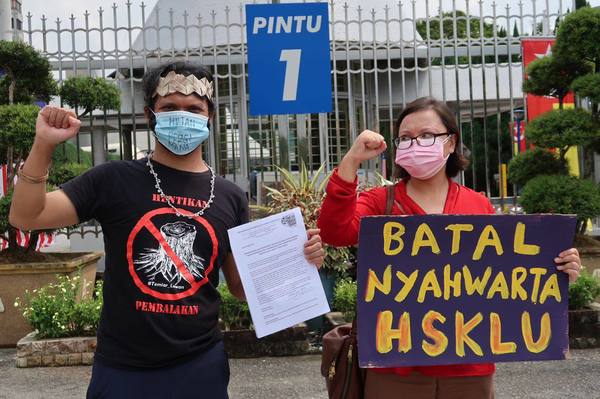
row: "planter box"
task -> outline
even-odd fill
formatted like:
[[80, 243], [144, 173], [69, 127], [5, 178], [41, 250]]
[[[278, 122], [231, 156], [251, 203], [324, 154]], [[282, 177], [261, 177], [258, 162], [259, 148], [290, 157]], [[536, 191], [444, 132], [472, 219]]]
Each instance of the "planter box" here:
[[569, 333], [570, 349], [578, 349], [595, 348], [600, 347], [600, 311], [597, 305], [592, 309], [572, 310], [569, 311]]
[[[33, 330], [21, 313], [20, 309], [14, 307], [16, 297], [23, 298], [25, 290], [31, 291], [56, 280], [56, 274], [67, 275], [73, 278], [80, 270], [82, 279], [81, 290], [78, 298], [91, 296], [95, 280], [96, 266], [98, 261], [103, 254], [99, 252], [87, 253], [73, 254], [72, 260], [50, 263], [34, 263], [0, 264], [0, 299], [4, 309], [0, 313], [0, 347], [14, 347], [21, 338]], [[84, 287], [89, 284], [88, 288], [84, 293]]]
[[63, 366], [92, 365], [97, 344], [96, 337], [79, 337], [55, 339], [36, 339], [36, 333], [32, 332], [19, 341], [17, 345], [16, 367], [22, 368], [31, 367], [50, 367]]
[[222, 332], [225, 349], [230, 358], [251, 358], [267, 356], [286, 356], [307, 354], [309, 351], [309, 342], [307, 336], [308, 330], [306, 326], [295, 326], [260, 339], [257, 338], [254, 330], [231, 330]]

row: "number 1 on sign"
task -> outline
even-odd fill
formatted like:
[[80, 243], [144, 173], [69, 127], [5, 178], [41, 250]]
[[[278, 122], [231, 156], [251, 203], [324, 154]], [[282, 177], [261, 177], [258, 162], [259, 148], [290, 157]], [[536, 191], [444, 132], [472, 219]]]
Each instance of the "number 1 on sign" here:
[[299, 76], [301, 53], [301, 49], [282, 49], [279, 62], [286, 62], [286, 66], [284, 82], [283, 97], [283, 101], [295, 101], [297, 96], [297, 91]]

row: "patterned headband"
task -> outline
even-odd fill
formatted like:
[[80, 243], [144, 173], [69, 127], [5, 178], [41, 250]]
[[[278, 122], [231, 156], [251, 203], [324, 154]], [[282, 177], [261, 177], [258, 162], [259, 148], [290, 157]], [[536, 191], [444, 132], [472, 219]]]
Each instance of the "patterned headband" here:
[[185, 76], [181, 74], [178, 74], [174, 71], [170, 71], [165, 77], [161, 77], [157, 88], [153, 96], [154, 97], [158, 95], [163, 96], [176, 92], [188, 95], [192, 93], [196, 93], [201, 96], [206, 96], [210, 102], [212, 101], [213, 89], [213, 83], [208, 81], [205, 77], [199, 79], [192, 74]]

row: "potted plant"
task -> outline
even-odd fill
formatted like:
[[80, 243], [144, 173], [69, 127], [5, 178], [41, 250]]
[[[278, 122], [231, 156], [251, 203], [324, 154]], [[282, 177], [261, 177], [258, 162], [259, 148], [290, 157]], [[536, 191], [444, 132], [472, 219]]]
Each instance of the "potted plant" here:
[[96, 333], [103, 303], [102, 298], [102, 281], [98, 282], [95, 287], [91, 283], [82, 279], [81, 275], [70, 276], [58, 275], [55, 281], [33, 290], [25, 290], [23, 297], [16, 299], [14, 305], [22, 314], [34, 331], [23, 338], [17, 343], [17, 350], [16, 367], [84, 365], [92, 364], [96, 343]]
[[307, 337], [307, 328], [301, 325], [292, 327], [268, 336], [258, 339], [253, 328], [251, 317], [247, 303], [239, 300], [231, 294], [225, 284], [220, 284], [218, 290], [221, 297], [220, 321], [225, 349], [230, 358], [247, 358], [267, 356], [287, 356], [305, 354], [309, 352], [309, 343]]
[[[0, 239], [2, 243], [0, 255], [0, 300], [4, 303], [11, 303], [26, 290], [33, 290], [56, 279], [56, 274], [73, 275], [80, 272], [85, 281], [95, 282], [96, 265], [101, 256], [101, 253], [70, 253], [56, 254], [36, 252], [41, 234], [47, 234], [51, 232], [22, 232], [11, 226], [8, 219], [12, 195], [14, 171], [8, 174], [7, 185], [8, 190], [0, 200]], [[33, 105], [14, 104], [0, 106], [0, 164], [19, 164], [25, 157], [32, 144], [35, 131], [35, 121], [39, 108]], [[0, 346], [12, 346], [31, 329], [25, 319], [13, 307], [5, 307], [6, 311], [0, 314]], [[78, 165], [56, 166], [53, 170], [51, 179], [55, 185], [62, 183], [60, 176], [72, 176], [81, 172], [85, 167]], [[63, 168], [62, 175], [56, 172]]]
[[[11, 303], [27, 289], [31, 291], [55, 280], [57, 274], [73, 275], [81, 271], [82, 280], [95, 282], [96, 264], [101, 255], [97, 253], [73, 254], [50, 254], [37, 252], [40, 234], [49, 232], [21, 232], [10, 225], [8, 220], [14, 180], [18, 166], [25, 160], [35, 138], [35, 127], [39, 106], [31, 104], [34, 99], [49, 101], [50, 97], [56, 93], [56, 83], [52, 80], [49, 62], [32, 47], [24, 43], [0, 41], [0, 66], [6, 73], [0, 80], [0, 112], [0, 162], [5, 180], [0, 182], [1, 187], [6, 188], [0, 192], [0, 299], [4, 304]], [[12, 306], [4, 306], [5, 311], [0, 314], [0, 346], [12, 346], [31, 329], [26, 320]], [[63, 167], [59, 163], [54, 165], [51, 174], [51, 182], [58, 185], [64, 182], [61, 177], [78, 175], [84, 168], [79, 166], [71, 165]]]

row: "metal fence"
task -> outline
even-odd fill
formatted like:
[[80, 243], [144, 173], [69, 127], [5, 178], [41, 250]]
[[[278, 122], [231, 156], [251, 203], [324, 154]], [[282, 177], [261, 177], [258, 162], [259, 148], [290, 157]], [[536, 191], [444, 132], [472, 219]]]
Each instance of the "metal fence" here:
[[[358, 1], [329, 3], [332, 88], [334, 111], [330, 113], [255, 117], [248, 114], [248, 84], [244, 5], [239, 3], [179, 0], [176, 12], [167, 1], [160, 0], [151, 11], [144, 4], [134, 5], [130, 2], [94, 12], [50, 21], [43, 16], [26, 15], [25, 40], [42, 51], [50, 61], [59, 85], [71, 75], [100, 76], [113, 81], [121, 87], [121, 110], [96, 111], [89, 115], [76, 142], [78, 160], [91, 159], [95, 164], [110, 159], [129, 159], [143, 156], [153, 145], [153, 138], [144, 117], [141, 78], [147, 69], [172, 60], [188, 60], [207, 64], [214, 74], [216, 90], [216, 112], [210, 138], [204, 149], [207, 160], [222, 174], [250, 192], [250, 179], [257, 177], [259, 184], [277, 180], [276, 166], [296, 170], [302, 161], [313, 171], [325, 162], [329, 171], [339, 162], [357, 135], [365, 128], [381, 132], [391, 144], [394, 119], [405, 104], [420, 96], [431, 95], [448, 103], [455, 112], [462, 130], [463, 150], [471, 159], [471, 167], [460, 176], [463, 183], [492, 197], [503, 195], [499, 187], [500, 166], [511, 159], [513, 148], [509, 126], [514, 120], [514, 109], [526, 106], [521, 88], [523, 76], [520, 41], [523, 36], [553, 36], [556, 24], [573, 5], [571, 1], [532, 1], [504, 7], [481, 1], [432, 0], [399, 2], [372, 0], [367, 8]], [[361, 175], [368, 179], [375, 172], [390, 174], [390, 154], [365, 164]]]

